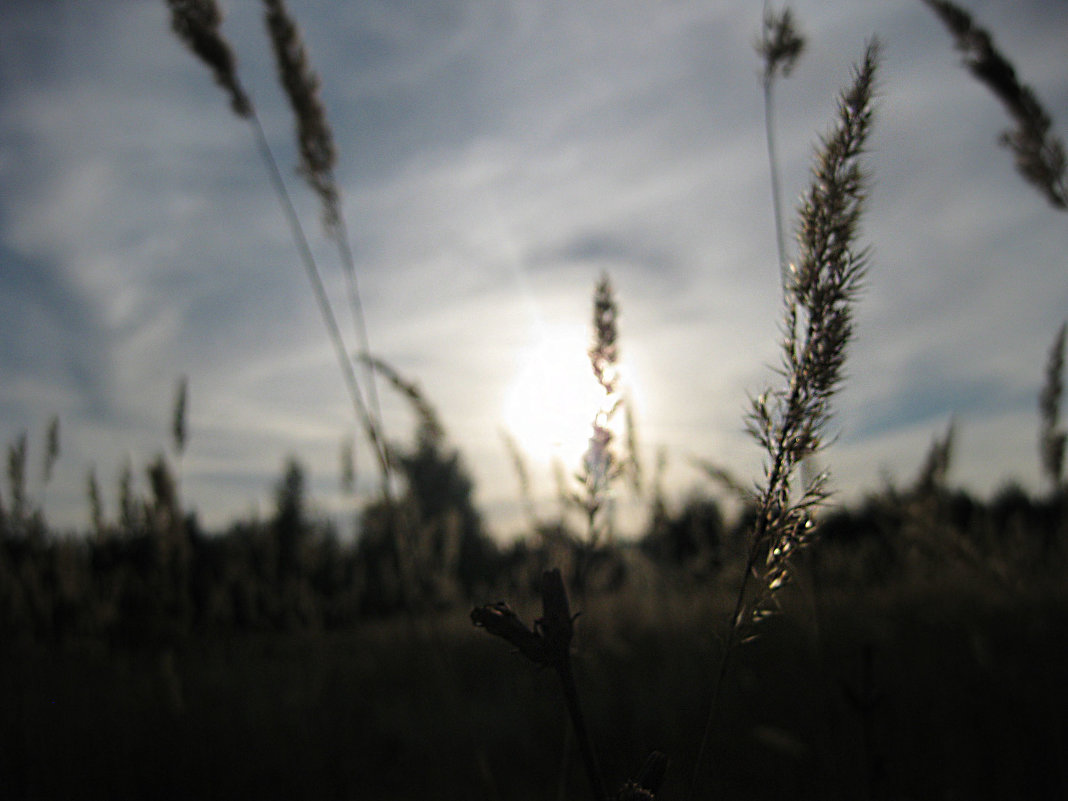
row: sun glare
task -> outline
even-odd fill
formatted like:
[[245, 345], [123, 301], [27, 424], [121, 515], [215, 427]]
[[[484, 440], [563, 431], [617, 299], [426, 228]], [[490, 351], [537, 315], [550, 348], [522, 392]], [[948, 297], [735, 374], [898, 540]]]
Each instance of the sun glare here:
[[566, 326], [560, 325], [544, 329], [540, 338], [522, 352], [517, 363], [517, 371], [505, 398], [504, 419], [507, 430], [514, 437], [527, 459], [543, 466], [558, 460], [567, 468], [577, 468], [588, 446], [592, 422], [604, 399], [604, 392], [594, 377], [587, 354], [590, 333], [582, 325]]

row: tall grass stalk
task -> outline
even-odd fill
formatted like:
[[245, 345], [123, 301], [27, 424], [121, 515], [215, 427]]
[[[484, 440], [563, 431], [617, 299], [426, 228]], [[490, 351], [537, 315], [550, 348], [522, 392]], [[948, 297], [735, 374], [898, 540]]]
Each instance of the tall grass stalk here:
[[42, 515], [47, 503], [47, 495], [49, 486], [51, 482], [55, 466], [61, 452], [60, 443], [60, 420], [58, 415], [53, 415], [49, 420], [45, 433], [45, 451], [43, 457], [41, 477], [40, 506]]
[[533, 629], [528, 628], [504, 602], [474, 608], [470, 617], [474, 624], [512, 644], [523, 656], [538, 665], [552, 668], [559, 678], [564, 699], [580, 750], [593, 801], [606, 801], [607, 795], [581, 705], [572, 667], [570, 649], [574, 626], [565, 586], [559, 570], [554, 569], [544, 572], [542, 579], [542, 593], [543, 615], [535, 623]]
[[[762, 83], [764, 107], [766, 148], [768, 157], [774, 225], [779, 266], [781, 292], [784, 299], [789, 295], [789, 282], [790, 258], [787, 252], [782, 207], [782, 196], [779, 161], [776, 147], [773, 90], [778, 78], [790, 77], [805, 47], [805, 40], [798, 30], [791, 10], [786, 6], [778, 13], [772, 12], [765, 0], [761, 34], [756, 44], [756, 49], [763, 62]], [[820, 472], [813, 457], [809, 455], [801, 464], [802, 480], [807, 484]]]
[[26, 476], [27, 448], [27, 436], [24, 431], [8, 448], [7, 459], [7, 472], [10, 500], [10, 508], [8, 512], [14, 530], [25, 534], [27, 513], [29, 507]]
[[763, 90], [766, 147], [768, 156], [775, 232], [780, 271], [781, 288], [784, 296], [787, 292], [788, 267], [782, 209], [781, 184], [775, 138], [773, 88], [778, 76], [788, 77], [804, 49], [805, 41], [796, 29], [791, 11], [787, 7], [777, 14], [771, 12], [765, 2], [761, 34], [755, 47], [763, 60], [762, 86]]
[[99, 542], [106, 537], [106, 526], [103, 502], [95, 468], [91, 466], [88, 471], [87, 475], [86, 488], [90, 514], [90, 519], [94, 534]]
[[254, 131], [257, 147], [266, 166], [271, 183], [279, 199], [302, 263], [310, 283], [344, 380], [360, 424], [375, 456], [381, 475], [382, 490], [385, 496], [392, 497], [390, 464], [385, 439], [365, 400], [344, 338], [316, 261], [258, 117], [253, 116], [250, 121]]
[[183, 375], [178, 380], [176, 387], [171, 426], [172, 444], [176, 461], [176, 493], [181, 503], [184, 466], [184, 457], [187, 441], [188, 383], [187, 377]]
[[1060, 327], [1050, 347], [1045, 372], [1045, 380], [1039, 396], [1040, 428], [1039, 449], [1042, 470], [1051, 486], [1052, 491], [1057, 492], [1062, 486], [1067, 434], [1060, 422], [1060, 408], [1064, 385], [1064, 372], [1066, 337], [1068, 333], [1068, 323], [1064, 323]]
[[790, 272], [784, 304], [781, 386], [752, 399], [747, 428], [766, 453], [765, 476], [756, 493], [756, 516], [745, 567], [713, 681], [710, 703], [691, 781], [690, 798], [696, 792], [725, 679], [734, 650], [752, 625], [774, 612], [778, 592], [792, 580], [794, 556], [810, 544], [815, 533], [810, 511], [826, 498], [826, 472], [814, 477], [796, 497], [791, 487], [801, 460], [825, 447], [824, 432], [830, 418], [830, 401], [841, 382], [847, 346], [853, 334], [852, 310], [868, 261], [865, 250], [857, 247], [856, 240], [866, 193], [867, 175], [860, 162], [872, 123], [874, 83], [878, 59], [878, 42], [871, 40], [850, 87], [840, 96], [836, 129], [823, 139], [816, 158], [811, 184], [801, 203], [798, 238], [799, 260]]
[[592, 421], [589, 443], [578, 477], [584, 490], [578, 500], [586, 516], [587, 532], [586, 544], [591, 548], [596, 548], [602, 538], [608, 539], [612, 536], [611, 485], [619, 475], [622, 468], [615, 444], [615, 434], [610, 425], [621, 406], [618, 333], [618, 309], [609, 277], [605, 273], [598, 281], [594, 291], [592, 323], [592, 342], [587, 352], [594, 377], [604, 394]]
[[301, 159], [300, 172], [320, 201], [322, 222], [327, 235], [337, 247], [345, 278], [359, 356], [363, 357], [366, 369], [364, 375], [370, 414], [380, 432], [383, 427], [374, 371], [366, 364], [371, 352], [363, 307], [339, 189], [335, 178], [336, 150], [324, 107], [319, 97], [320, 79], [311, 66], [297, 25], [289, 13], [283, 0], [264, 0], [266, 21], [280, 79], [295, 116], [298, 142]]
[[[302, 264], [310, 283], [358, 420], [374, 453], [381, 475], [382, 492], [388, 507], [392, 507], [391, 473], [388, 451], [376, 406], [368, 406], [317, 263], [281, 172], [253, 103], [239, 80], [232, 49], [220, 30], [222, 15], [214, 0], [168, 0], [173, 30], [195, 55], [210, 68], [216, 81], [230, 97], [231, 110], [251, 126], [256, 146], [275, 194], [278, 199]], [[268, 25], [278, 58], [282, 82], [298, 117], [298, 142], [301, 152], [301, 170], [322, 202], [327, 229], [340, 226], [340, 207], [332, 174], [333, 146], [322, 108], [316, 97], [317, 83], [306, 64], [306, 58], [295, 29], [281, 3], [266, 0]], [[363, 320], [358, 306], [353, 309], [356, 318]]]
[[578, 484], [578, 491], [566, 491], [566, 476], [558, 475], [558, 481], [565, 504], [577, 508], [584, 518], [585, 536], [577, 545], [573, 579], [575, 588], [581, 592], [587, 579], [592, 555], [603, 545], [612, 543], [615, 535], [614, 522], [615, 488], [625, 477], [637, 494], [640, 490], [641, 475], [635, 426], [621, 371], [618, 323], [619, 309], [610, 277], [604, 272], [594, 287], [590, 343], [587, 353], [594, 377], [602, 392], [591, 423], [588, 445], [574, 479]]

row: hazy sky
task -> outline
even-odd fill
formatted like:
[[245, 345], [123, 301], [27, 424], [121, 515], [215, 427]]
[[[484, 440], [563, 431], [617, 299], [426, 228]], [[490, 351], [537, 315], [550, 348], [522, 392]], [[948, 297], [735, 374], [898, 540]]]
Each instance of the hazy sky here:
[[[667, 454], [666, 482], [676, 497], [703, 483], [690, 458], [716, 460], [747, 480], [759, 475], [761, 453], [742, 431], [747, 399], [774, 379], [779, 289], [755, 38], [762, 12], [760, 2], [603, 2], [599, 0], [363, 0], [351, 3], [290, 2], [322, 81], [373, 350], [423, 386], [476, 479], [479, 504], [504, 535], [519, 493], [499, 432], [508, 424], [526, 445], [558, 436], [570, 461], [581, 451], [586, 410], [574, 411], [575, 381], [589, 381], [583, 362], [594, 282], [607, 270], [621, 307], [620, 333], [648, 470], [659, 447]], [[319, 508], [336, 509], [340, 442], [355, 431], [351, 409], [312, 295], [246, 123], [235, 118], [206, 69], [172, 36], [164, 2], [4, 2], [0, 17], [0, 445], [28, 432], [33, 492], [57, 525], [86, 526], [85, 474], [94, 465], [113, 516], [117, 476], [128, 459], [137, 472], [167, 444], [176, 380], [189, 376], [189, 442], [182, 470], [185, 497], [210, 526], [270, 505], [271, 488], [290, 453], [308, 465]], [[834, 425], [840, 437], [824, 458], [843, 497], [915, 475], [930, 442], [955, 418], [959, 430], [952, 481], [986, 494], [1011, 479], [1039, 488], [1036, 399], [1050, 342], [1068, 312], [1068, 219], [1020, 180], [996, 137], [1009, 123], [998, 102], [961, 67], [945, 29], [918, 0], [799, 0], [792, 5], [809, 45], [793, 76], [776, 87], [776, 111], [786, 209], [791, 225], [818, 134], [832, 122], [835, 96], [873, 33], [884, 43], [878, 112], [869, 162], [875, 177], [863, 236], [873, 255]], [[1068, 4], [1063, 0], [973, 1], [964, 4], [996, 39], [1068, 136]], [[258, 2], [230, 0], [224, 28], [341, 310], [345, 303], [335, 255], [321, 235], [315, 205], [293, 172], [292, 120], [275, 81]], [[54, 413], [62, 422], [62, 454], [47, 490], [40, 482], [45, 426]], [[412, 419], [401, 401], [383, 391], [390, 436], [409, 439]], [[535, 490], [552, 493], [551, 472], [536, 459]], [[357, 467], [366, 485], [375, 480], [371, 459], [361, 452]], [[542, 353], [545, 376], [532, 367], [531, 353]], [[555, 375], [562, 363], [579, 378]]]

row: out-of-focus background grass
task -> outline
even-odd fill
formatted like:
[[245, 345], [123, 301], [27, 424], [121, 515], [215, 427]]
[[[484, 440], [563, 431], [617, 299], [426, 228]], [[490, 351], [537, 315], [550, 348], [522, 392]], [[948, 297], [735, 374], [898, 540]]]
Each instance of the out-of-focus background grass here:
[[[0, 787], [5, 798], [551, 798], [584, 792], [584, 781], [552, 671], [538, 669], [468, 622], [470, 605], [506, 598], [529, 624], [538, 613], [534, 577], [549, 563], [569, 566], [576, 552], [550, 530], [505, 547], [481, 540], [471, 564], [425, 561], [418, 590], [397, 601], [388, 553], [340, 545], [300, 496], [299, 465], [291, 464], [279, 485], [277, 514], [208, 536], [180, 524], [181, 514], [164, 514], [159, 497], [138, 499], [133, 531], [114, 526], [77, 539], [50, 536], [36, 515], [17, 521], [8, 511], [0, 545]], [[1010, 489], [986, 503], [928, 480], [914, 488], [886, 488], [859, 507], [824, 513], [824, 541], [812, 552], [796, 585], [780, 597], [783, 613], [760, 624], [757, 639], [740, 646], [713, 726], [708, 798], [1054, 798], [1068, 791], [1066, 606], [1064, 494], [1038, 499]], [[716, 659], [739, 569], [738, 550], [747, 517], [724, 515], [712, 495], [663, 514], [640, 540], [583, 553], [593, 566], [583, 587], [572, 586], [578, 682], [603, 771], [613, 785], [632, 775], [648, 751], [660, 749], [672, 760], [662, 798], [683, 797], [706, 716]], [[281, 570], [278, 553], [298, 554]]]

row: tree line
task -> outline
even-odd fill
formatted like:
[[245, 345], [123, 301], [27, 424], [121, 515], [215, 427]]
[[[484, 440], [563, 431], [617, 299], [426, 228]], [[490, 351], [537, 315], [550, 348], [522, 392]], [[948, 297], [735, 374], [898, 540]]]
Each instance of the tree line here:
[[[379, 499], [361, 509], [361, 537], [344, 543], [334, 523], [314, 513], [303, 466], [295, 459], [288, 460], [275, 486], [273, 509], [268, 518], [237, 520], [221, 531], [208, 532], [181, 505], [174, 469], [162, 454], [145, 468], [149, 492], [134, 494], [128, 474], [120, 482], [120, 509], [114, 521], [94, 511], [91, 530], [75, 536], [50, 533], [42, 510], [30, 503], [25, 492], [25, 438], [8, 448], [8, 503], [0, 505], [0, 635], [7, 641], [95, 637], [117, 646], [167, 644], [193, 636], [247, 632], [318, 631], [344, 628], [374, 616], [435, 611], [532, 591], [546, 566], [563, 566], [573, 582], [584, 582], [600, 591], [625, 591], [636, 570], [651, 571], [677, 588], [706, 587], [734, 560], [753, 519], [750, 505], [730, 517], [714, 494], [695, 495], [674, 507], [656, 493], [645, 530], [635, 541], [589, 543], [580, 528], [560, 519], [532, 521], [529, 535], [502, 545], [487, 530], [472, 500], [473, 484], [458, 451], [448, 446], [440, 432], [424, 426], [411, 447], [393, 449], [405, 489], [390, 509]], [[821, 541], [811, 565], [823, 581], [864, 591], [879, 583], [957, 570], [1010, 591], [1021, 591], [1040, 579], [1063, 576], [1067, 552], [1068, 496], [1062, 487], [1038, 496], [1011, 484], [987, 500], [951, 487], [947, 481], [953, 430], [935, 442], [919, 475], [905, 487], [887, 486], [857, 503], [821, 514]]]

